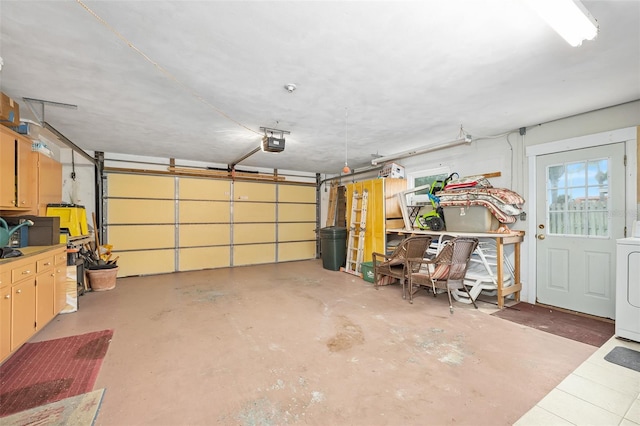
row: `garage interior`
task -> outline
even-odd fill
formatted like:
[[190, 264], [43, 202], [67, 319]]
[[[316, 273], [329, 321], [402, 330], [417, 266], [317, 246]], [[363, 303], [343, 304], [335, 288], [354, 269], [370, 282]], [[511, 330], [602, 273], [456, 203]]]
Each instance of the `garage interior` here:
[[[0, 88], [2, 92], [0, 215], [12, 230], [23, 218], [36, 218], [36, 225], [23, 227], [32, 238], [43, 222], [55, 224], [47, 242], [12, 246], [24, 255], [0, 259], [1, 307], [0, 368], [30, 344], [107, 329], [114, 332], [93, 389], [105, 389], [93, 424], [640, 424], [640, 373], [602, 359], [615, 346], [640, 351], [640, 343], [617, 332], [600, 348], [492, 316], [523, 302], [618, 325], [616, 240], [631, 237], [640, 216], [640, 149], [640, 2], [630, 1], [569, 0], [596, 26], [589, 38], [568, 44], [534, 8], [543, 1], [360, 2], [139, 1], [0, 1]], [[450, 312], [447, 295], [420, 291], [409, 304], [400, 285], [376, 286], [364, 276], [375, 252], [389, 252], [408, 235], [443, 233], [418, 227], [415, 216], [424, 209], [414, 188], [455, 173], [457, 183], [482, 176], [493, 188], [523, 197], [516, 213], [500, 222], [483, 209], [481, 226], [467, 209], [451, 206], [447, 231], [474, 234], [500, 254], [487, 269], [490, 276], [467, 284], [479, 308], [457, 292]], [[583, 236], [599, 247], [555, 244], [550, 224], [545, 174], [557, 164], [597, 164], [606, 164], [599, 197], [607, 200], [602, 234]], [[321, 231], [333, 227], [346, 228], [345, 252], [339, 260], [343, 270], [358, 252], [355, 274], [327, 266]], [[114, 266], [113, 288], [92, 291], [84, 256], [88, 250]], [[364, 240], [353, 239], [354, 203], [364, 191], [369, 198]], [[52, 206], [80, 211], [82, 225], [56, 229]], [[577, 303], [574, 281], [558, 284], [565, 273], [595, 295]], [[586, 265], [559, 270], [565, 251], [581, 258]], [[589, 268], [589, 259], [605, 260], [602, 268]], [[22, 290], [32, 296], [28, 304], [16, 298]], [[455, 218], [471, 229], [455, 228]]]

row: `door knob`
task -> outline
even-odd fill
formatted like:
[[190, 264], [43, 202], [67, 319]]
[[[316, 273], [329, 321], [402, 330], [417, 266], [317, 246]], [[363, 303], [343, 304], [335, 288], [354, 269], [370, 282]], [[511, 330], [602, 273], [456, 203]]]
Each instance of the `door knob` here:
[[545, 235], [543, 234], [537, 234], [536, 236], [539, 240], [543, 240], [545, 239]]

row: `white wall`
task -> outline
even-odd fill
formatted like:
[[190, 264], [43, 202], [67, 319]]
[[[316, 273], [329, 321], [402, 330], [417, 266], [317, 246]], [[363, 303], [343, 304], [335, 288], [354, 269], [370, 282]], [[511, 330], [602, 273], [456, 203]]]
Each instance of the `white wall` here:
[[[84, 206], [87, 216], [87, 222], [92, 228], [92, 215], [95, 211], [95, 166], [79, 154], [75, 153], [72, 160], [71, 149], [67, 148], [61, 148], [60, 153], [60, 161], [62, 164], [62, 202], [77, 204]], [[76, 177], [75, 181], [70, 177], [73, 170], [75, 170]]]
[[[533, 212], [528, 212], [526, 200], [534, 195], [528, 193], [528, 176], [529, 172], [525, 150], [528, 146], [612, 130], [640, 125], [640, 100], [630, 103], [590, 112], [550, 122], [530, 126], [526, 124], [515, 123], [512, 134], [493, 139], [482, 139], [482, 135], [473, 135], [472, 128], [470, 131], [474, 140], [470, 145], [463, 145], [395, 161], [405, 167], [405, 175], [421, 170], [432, 169], [448, 166], [452, 172], [457, 172], [461, 176], [468, 176], [485, 173], [500, 172], [502, 176], [489, 179], [493, 186], [511, 189], [521, 195], [525, 200], [524, 210], [529, 218], [534, 218]], [[522, 299], [527, 301], [528, 287], [529, 266], [527, 261], [531, 247], [531, 236], [525, 236], [521, 254], [521, 275], [523, 283]], [[321, 191], [323, 204], [322, 208], [323, 216], [321, 224], [325, 225], [328, 194], [324, 189]], [[511, 228], [526, 231], [529, 223], [518, 220]], [[357, 180], [370, 179], [377, 174], [357, 176]], [[520, 135], [519, 127], [526, 127], [526, 135]], [[513, 255], [513, 249], [506, 250], [506, 255]], [[446, 142], [434, 140], [434, 144]], [[634, 168], [636, 162], [631, 162]]]

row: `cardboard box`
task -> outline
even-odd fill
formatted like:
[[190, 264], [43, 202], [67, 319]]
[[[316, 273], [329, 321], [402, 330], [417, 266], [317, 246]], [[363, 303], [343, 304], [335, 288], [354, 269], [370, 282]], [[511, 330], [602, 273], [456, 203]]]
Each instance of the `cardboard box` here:
[[482, 206], [470, 206], [466, 207], [448, 206], [443, 208], [447, 231], [462, 232], [476, 232], [480, 233], [495, 230], [500, 226], [499, 222], [488, 209]]
[[11, 98], [4, 93], [0, 91], [0, 124], [10, 127], [20, 126], [19, 104]]
[[[28, 246], [43, 246], [56, 245], [60, 244], [60, 217], [46, 217], [26, 215], [9, 218], [12, 224], [16, 225], [27, 219], [32, 220], [35, 225], [28, 227]], [[6, 221], [9, 225], [9, 220]]]

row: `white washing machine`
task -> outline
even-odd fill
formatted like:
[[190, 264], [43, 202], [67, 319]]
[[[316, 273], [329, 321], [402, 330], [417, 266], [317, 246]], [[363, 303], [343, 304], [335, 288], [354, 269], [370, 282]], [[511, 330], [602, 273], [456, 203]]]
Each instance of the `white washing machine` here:
[[632, 237], [617, 240], [616, 295], [616, 307], [615, 332], [618, 337], [625, 338], [640, 342], [640, 237]]

